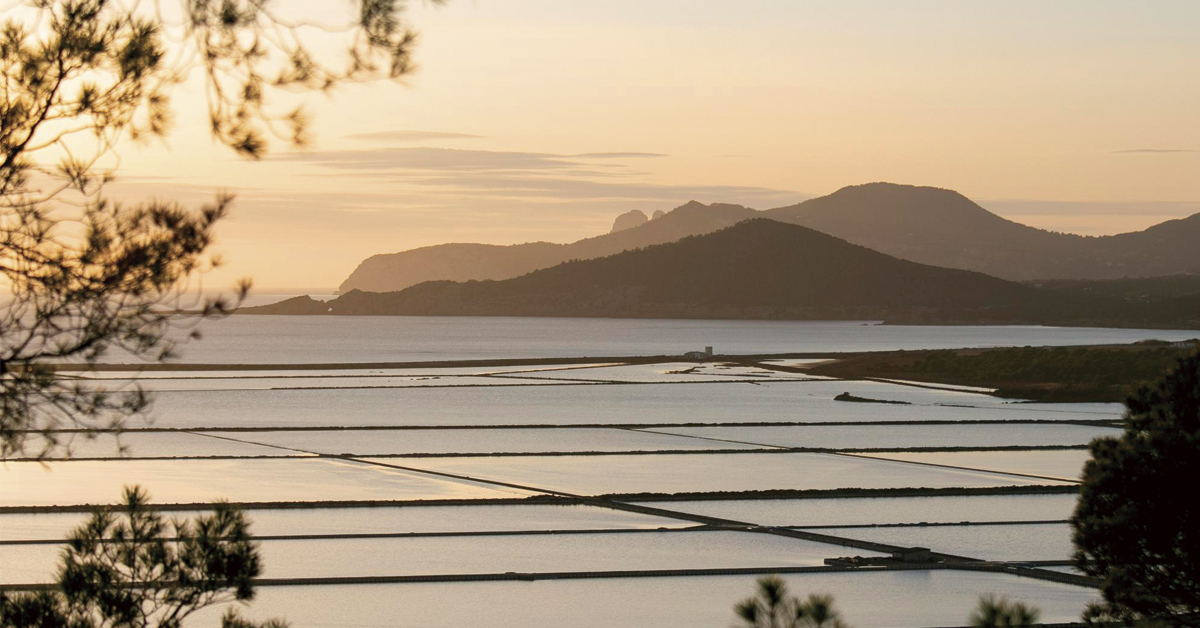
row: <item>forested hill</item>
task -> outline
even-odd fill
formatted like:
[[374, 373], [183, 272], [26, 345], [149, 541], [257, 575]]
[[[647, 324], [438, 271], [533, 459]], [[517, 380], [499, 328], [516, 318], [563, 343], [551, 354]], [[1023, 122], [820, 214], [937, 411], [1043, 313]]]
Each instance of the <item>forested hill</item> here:
[[1177, 300], [1200, 295], [1200, 274], [1154, 277], [1112, 279], [1102, 280], [1063, 280], [1033, 281], [1025, 283], [1039, 288], [1086, 296], [1098, 296], [1116, 298], [1132, 302], [1147, 303], [1168, 303]]
[[427, 281], [444, 279], [458, 281], [512, 278], [574, 259], [587, 259], [610, 255], [631, 249], [675, 241], [687, 236], [710, 233], [758, 214], [755, 210], [736, 205], [717, 204], [707, 205], [696, 202], [690, 202], [667, 213], [633, 227], [567, 244], [540, 242], [505, 246], [455, 243], [420, 248], [397, 253], [376, 255], [364, 260], [339, 288], [341, 293], [357, 290], [379, 292], [396, 291]]
[[[323, 305], [328, 313], [350, 315], [474, 315], [793, 319], [880, 319], [895, 322], [980, 323], [1157, 324], [1135, 305], [1122, 301], [1046, 291], [973, 272], [933, 267], [891, 257], [809, 229], [764, 219], [753, 219], [714, 233], [601, 258], [566, 263], [509, 280], [455, 283], [447, 281], [428, 282], [399, 292], [381, 293], [351, 292]], [[316, 313], [314, 305], [296, 303], [297, 307], [252, 308], [244, 313]]]
[[763, 212], [766, 218], [801, 225], [901, 258], [943, 267], [973, 270], [1012, 280], [1089, 279], [1166, 276], [1181, 273], [1200, 273], [1200, 214], [1155, 225], [1143, 231], [1108, 236], [1090, 237], [1046, 231], [1001, 218], [953, 190], [884, 183], [874, 183], [844, 188], [826, 196]]

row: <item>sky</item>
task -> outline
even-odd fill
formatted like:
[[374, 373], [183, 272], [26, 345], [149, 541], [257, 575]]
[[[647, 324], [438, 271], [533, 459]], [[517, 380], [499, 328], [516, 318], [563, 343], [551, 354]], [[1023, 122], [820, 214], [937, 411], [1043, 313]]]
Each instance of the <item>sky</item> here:
[[[224, 189], [238, 194], [233, 216], [219, 231], [219, 249], [228, 264], [205, 279], [208, 288], [249, 276], [262, 291], [329, 293], [367, 256], [447, 242], [568, 242], [606, 232], [617, 215], [631, 209], [668, 210], [691, 199], [769, 209], [865, 182], [884, 181], [955, 189], [1004, 217], [1042, 228], [1093, 235], [1123, 233], [1200, 210], [1200, 1], [807, 1], [791, 0], [452, 0], [441, 7], [413, 1], [407, 15], [421, 34], [417, 72], [400, 82], [378, 82], [307, 96], [314, 142], [303, 151], [276, 144], [264, 161], [245, 161], [211, 140], [204, 120], [202, 86], [195, 76], [175, 94], [176, 122], [166, 141], [120, 147], [121, 169], [112, 193], [124, 199], [171, 198], [196, 204]], [[348, 2], [287, 2], [290, 10], [337, 24]]]

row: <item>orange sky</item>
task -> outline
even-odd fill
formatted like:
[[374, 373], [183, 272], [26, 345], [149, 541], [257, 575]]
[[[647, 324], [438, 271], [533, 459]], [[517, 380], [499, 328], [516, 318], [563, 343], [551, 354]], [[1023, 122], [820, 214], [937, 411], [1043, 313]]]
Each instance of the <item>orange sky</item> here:
[[[1130, 230], [1200, 211], [1200, 2], [850, 2], [639, 0], [594, 2], [553, 0], [455, 0], [440, 9], [416, 3], [410, 16], [423, 35], [417, 58], [422, 69], [402, 84], [378, 83], [310, 97], [316, 143], [303, 153], [278, 149], [265, 162], [247, 163], [209, 140], [193, 81], [176, 96], [177, 126], [165, 145], [122, 148], [122, 180], [113, 193], [130, 198], [152, 195], [198, 202], [220, 188], [239, 192], [236, 214], [221, 232], [221, 247], [230, 265], [209, 279], [209, 285], [251, 275], [260, 289], [332, 289], [367, 255], [450, 241], [512, 243], [536, 240], [569, 241], [606, 231], [616, 215], [630, 209], [668, 209], [691, 199], [740, 203], [764, 210], [867, 181], [890, 181], [956, 189], [999, 214], [1037, 226], [1092, 235]], [[317, 15], [341, 3], [307, 1]]]

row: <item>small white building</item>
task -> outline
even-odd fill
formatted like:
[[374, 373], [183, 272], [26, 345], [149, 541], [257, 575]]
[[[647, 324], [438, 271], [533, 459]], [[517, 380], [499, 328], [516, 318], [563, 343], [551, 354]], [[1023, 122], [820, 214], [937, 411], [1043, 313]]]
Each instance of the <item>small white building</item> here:
[[685, 353], [684, 355], [685, 359], [701, 361], [713, 358], [713, 346], [707, 346], [704, 351], [690, 351]]

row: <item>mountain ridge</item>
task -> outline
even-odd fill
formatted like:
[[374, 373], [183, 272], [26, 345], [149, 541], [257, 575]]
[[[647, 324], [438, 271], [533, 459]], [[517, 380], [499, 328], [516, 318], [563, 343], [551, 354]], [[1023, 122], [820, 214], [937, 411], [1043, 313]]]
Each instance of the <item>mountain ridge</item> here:
[[1081, 236], [1038, 229], [1000, 217], [953, 190], [878, 182], [842, 188], [834, 193], [788, 206], [760, 211], [738, 205], [691, 201], [639, 225], [566, 244], [540, 242], [504, 246], [460, 243], [438, 245], [366, 258], [338, 289], [343, 293], [355, 289], [378, 292], [396, 291], [429, 280], [463, 281], [512, 278], [573, 259], [589, 259], [715, 231], [756, 216], [804, 226], [901, 258], [937, 266], [977, 271], [1010, 280], [1069, 279], [1107, 279], [1162, 276], [1200, 271], [1200, 214], [1161, 223], [1140, 231], [1108, 236]]
[[894, 256], [936, 266], [974, 270], [1010, 280], [1065, 279], [1112, 279], [1130, 276], [1148, 277], [1200, 272], [1200, 248], [1191, 244], [1200, 240], [1200, 214], [1158, 224], [1141, 231], [1105, 236], [1086, 236], [1042, 230], [1012, 221], [990, 212], [958, 192], [940, 188], [874, 183], [847, 187], [826, 196], [763, 212], [765, 217], [809, 227]]
[[250, 308], [245, 314], [285, 314], [326, 313], [337, 315], [563, 316], [568, 317], [707, 318], [802, 320], [879, 320], [908, 323], [1165, 325], [1175, 320], [1123, 300], [1047, 291], [970, 271], [941, 268], [900, 259], [800, 226], [757, 217], [715, 232], [598, 258], [568, 262], [511, 279], [461, 282], [430, 281], [400, 291], [384, 293], [352, 291], [324, 304], [297, 301], [290, 306]]
[[397, 253], [376, 255], [365, 259], [339, 288], [339, 294], [356, 289], [372, 292], [390, 292], [431, 280], [463, 281], [511, 278], [573, 259], [586, 259], [609, 255], [633, 248], [674, 241], [687, 236], [714, 231], [755, 215], [756, 211], [742, 206], [716, 203], [708, 205], [690, 201], [672, 211], [636, 226], [584, 239], [568, 244], [558, 244], [542, 242], [511, 245], [495, 245], [456, 243], [430, 246]]

